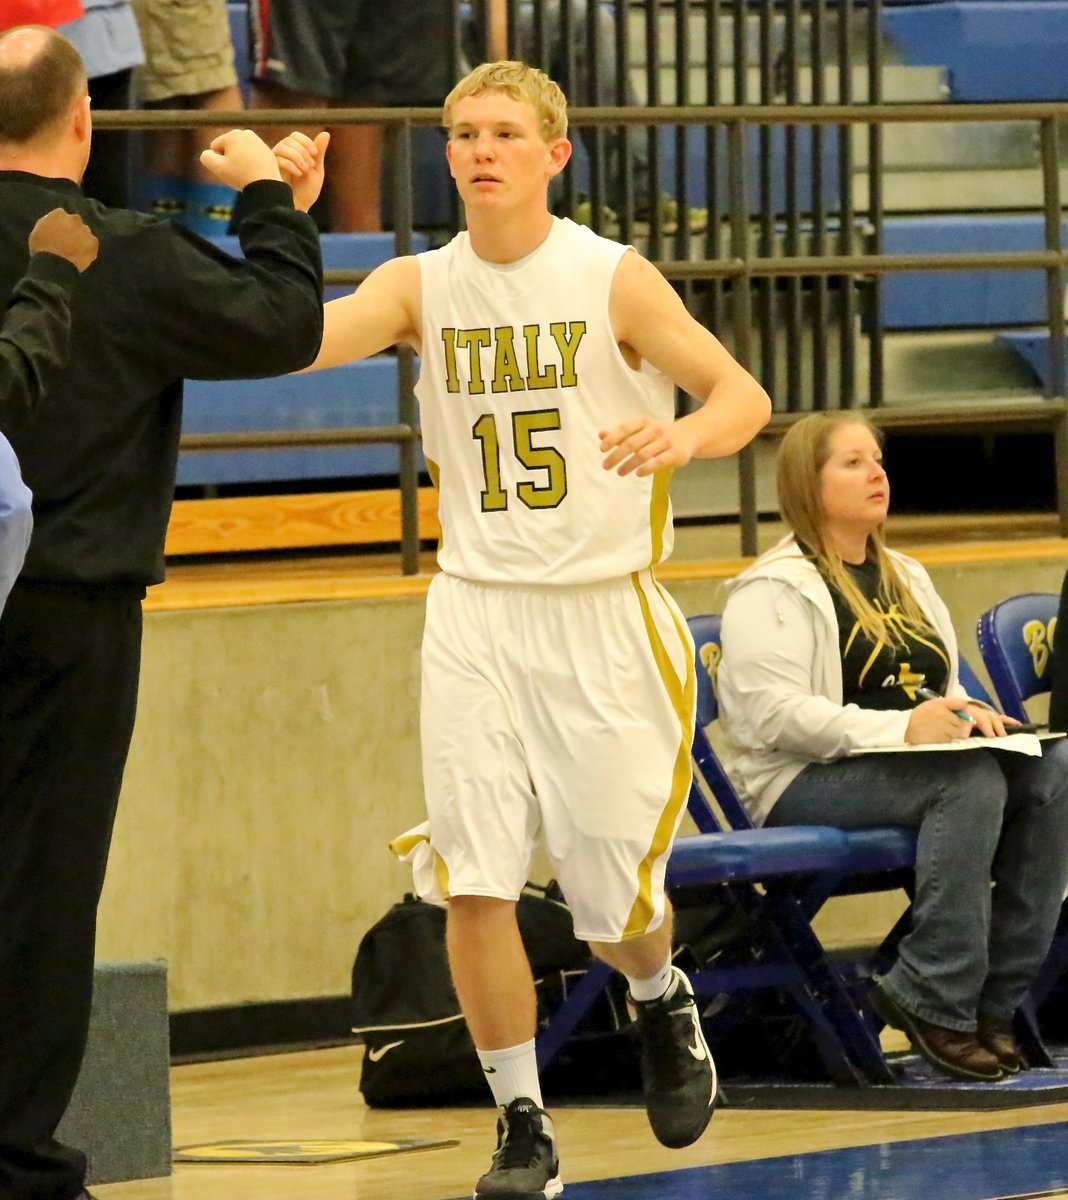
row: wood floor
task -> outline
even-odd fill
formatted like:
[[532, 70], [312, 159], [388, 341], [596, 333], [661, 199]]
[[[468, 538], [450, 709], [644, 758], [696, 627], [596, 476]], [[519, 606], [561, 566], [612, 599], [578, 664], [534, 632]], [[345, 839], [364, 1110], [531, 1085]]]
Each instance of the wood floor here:
[[[470, 1194], [474, 1180], [485, 1170], [492, 1147], [492, 1113], [490, 1108], [397, 1112], [366, 1109], [357, 1090], [360, 1048], [345, 1047], [255, 1058], [179, 1066], [172, 1071], [173, 1135], [177, 1146], [231, 1139], [319, 1140], [324, 1139], [459, 1139], [459, 1146], [344, 1164], [309, 1166], [176, 1165], [172, 1178], [94, 1187], [99, 1200], [445, 1200]], [[554, 1112], [567, 1184], [880, 1143], [1068, 1122], [1068, 1103], [988, 1112], [860, 1112], [720, 1110], [702, 1141], [685, 1151], [668, 1151], [654, 1141], [641, 1110], [560, 1108]]]

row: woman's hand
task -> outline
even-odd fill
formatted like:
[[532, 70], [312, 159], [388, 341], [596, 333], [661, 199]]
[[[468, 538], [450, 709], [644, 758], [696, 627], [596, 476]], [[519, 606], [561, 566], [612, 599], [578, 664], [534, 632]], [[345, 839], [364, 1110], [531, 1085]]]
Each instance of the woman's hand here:
[[[925, 744], [942, 743], [968, 737], [978, 721], [961, 718], [955, 710], [961, 710], [963, 701], [957, 697], [940, 697], [920, 703], [912, 709], [905, 735], [905, 742], [912, 744]], [[979, 707], [969, 704], [966, 710], [970, 716], [975, 717], [973, 709]], [[988, 710], [984, 710], [988, 718], [995, 716]]]
[[975, 724], [984, 737], [1001, 737], [1014, 731], [1013, 727], [1021, 724], [1017, 720], [994, 711], [984, 705], [969, 701], [966, 706], [966, 710], [973, 718]]

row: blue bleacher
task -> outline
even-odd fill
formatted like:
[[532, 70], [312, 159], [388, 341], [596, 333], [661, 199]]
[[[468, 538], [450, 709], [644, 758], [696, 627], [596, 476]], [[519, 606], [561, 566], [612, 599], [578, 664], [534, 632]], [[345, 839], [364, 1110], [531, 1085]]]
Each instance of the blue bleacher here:
[[[390, 233], [325, 234], [320, 237], [324, 270], [371, 270], [394, 256], [394, 235]], [[240, 239], [232, 235], [210, 239], [221, 249], [234, 256], [241, 256]], [[350, 293], [355, 285], [332, 285], [325, 289], [324, 296], [328, 301]], [[426, 234], [413, 233], [410, 253], [420, 253], [430, 248]]]
[[1021, 330], [1005, 331], [997, 335], [997, 341], [1010, 349], [1028, 364], [1042, 387], [1043, 394], [1047, 396], [1053, 395], [1051, 339], [1048, 329]]
[[[397, 423], [397, 374], [395, 357], [384, 355], [307, 375], [291, 375], [273, 379], [218, 382], [190, 381], [186, 384], [182, 427], [184, 433], [202, 433], [346, 428]], [[398, 472], [398, 448], [392, 444], [358, 447], [327, 447], [287, 450], [219, 452], [215, 451], [181, 452], [176, 482], [181, 485], [197, 485], [394, 475]]]
[[961, 102], [1058, 100], [1068, 98], [1068, 74], [1065, 69], [1065, 49], [1068, 44], [1068, 3], [1063, 0], [940, 0], [934, 3], [897, 4], [882, 9], [882, 29], [906, 64], [948, 67], [951, 98]]
[[[185, 390], [183, 425], [184, 433], [202, 433], [346, 428], [397, 423], [397, 359], [389, 354], [311, 374], [286, 376], [275, 379], [219, 382], [188, 381]], [[179, 459], [177, 481], [181, 486], [307, 479], [322, 479], [397, 474], [399, 450], [393, 445], [359, 447], [333, 447], [287, 450], [218, 452], [183, 452]], [[324, 234], [321, 239], [325, 269], [370, 269], [393, 256], [393, 237], [389, 234]], [[213, 240], [228, 253], [241, 254], [236, 236]], [[327, 288], [327, 299], [352, 292], [351, 285]], [[427, 237], [414, 235], [413, 253], [427, 249]]]
[[[1042, 323], [1046, 318], [1046, 273], [1035, 271], [953, 271], [891, 274], [883, 278], [884, 326], [888, 329], [1021, 326]], [[888, 254], [933, 254], [979, 252], [1017, 252], [1044, 249], [1044, 223], [1040, 215], [957, 216], [933, 215], [884, 219], [884, 252]], [[1068, 245], [1068, 223], [1062, 227], [1062, 244]]]

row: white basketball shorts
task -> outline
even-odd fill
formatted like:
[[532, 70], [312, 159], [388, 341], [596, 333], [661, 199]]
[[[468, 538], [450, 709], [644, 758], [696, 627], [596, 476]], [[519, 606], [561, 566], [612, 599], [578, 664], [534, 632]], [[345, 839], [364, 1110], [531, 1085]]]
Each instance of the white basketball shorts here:
[[667, 593], [648, 571], [599, 584], [560, 588], [484, 585], [444, 574], [435, 578], [429, 591], [422, 657], [422, 756], [429, 823], [394, 842], [394, 850], [416, 865], [416, 887], [429, 900], [461, 894], [516, 899], [527, 877], [537, 837], [541, 836], [572, 913], [578, 938], [614, 943], [651, 932], [664, 920], [664, 869], [688, 794], [695, 691], [692, 643], [685, 621]]

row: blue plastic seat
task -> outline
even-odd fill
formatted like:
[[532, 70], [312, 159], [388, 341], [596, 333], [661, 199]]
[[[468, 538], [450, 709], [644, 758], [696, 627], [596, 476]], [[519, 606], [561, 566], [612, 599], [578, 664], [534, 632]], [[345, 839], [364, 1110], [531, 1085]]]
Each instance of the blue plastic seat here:
[[977, 628], [977, 638], [983, 660], [1000, 704], [1006, 714], [1022, 721], [1029, 720], [1024, 702], [1033, 696], [1050, 690], [1049, 667], [1052, 651], [1059, 597], [1052, 593], [1024, 593], [1003, 600], [980, 616]]

